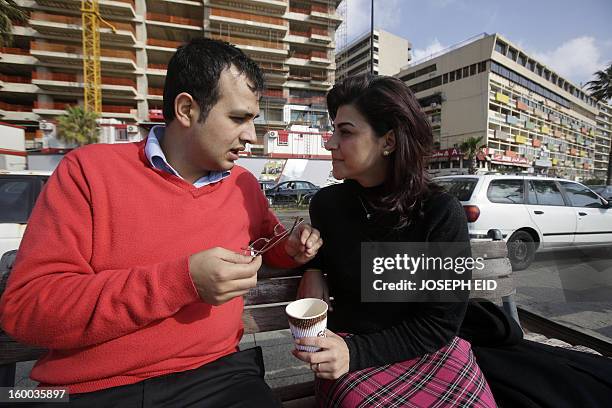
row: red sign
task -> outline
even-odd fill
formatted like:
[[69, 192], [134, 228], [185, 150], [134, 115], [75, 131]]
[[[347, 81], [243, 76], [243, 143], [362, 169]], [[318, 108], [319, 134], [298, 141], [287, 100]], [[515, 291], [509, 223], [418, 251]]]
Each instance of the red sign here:
[[514, 157], [507, 156], [500, 154], [493, 154], [492, 156], [492, 160], [495, 161], [513, 164], [524, 165], [529, 165], [529, 161], [524, 157], [518, 157], [520, 156]]

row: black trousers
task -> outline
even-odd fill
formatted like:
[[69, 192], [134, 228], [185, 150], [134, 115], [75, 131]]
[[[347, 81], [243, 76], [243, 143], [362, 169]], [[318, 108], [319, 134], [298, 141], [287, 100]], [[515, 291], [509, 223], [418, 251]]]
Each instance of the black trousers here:
[[[65, 406], [83, 408], [101, 408], [105, 407], [132, 408], [166, 407], [239, 408], [280, 408], [281, 404], [263, 379], [264, 371], [262, 351], [259, 346], [226, 356], [193, 370], [151, 378], [138, 383], [91, 392], [71, 395], [69, 404], [42, 404], [51, 408]], [[31, 406], [43, 406], [40, 404]]]

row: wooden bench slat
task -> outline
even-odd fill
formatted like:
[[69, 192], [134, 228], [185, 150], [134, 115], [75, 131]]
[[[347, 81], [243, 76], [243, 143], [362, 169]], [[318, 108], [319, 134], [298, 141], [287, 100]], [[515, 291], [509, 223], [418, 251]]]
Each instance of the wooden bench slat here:
[[272, 298], [276, 303], [285, 302], [289, 302], [295, 300], [296, 295], [300, 279], [299, 277], [287, 277], [285, 278], [279, 278], [258, 280], [257, 286], [249, 290], [245, 297], [245, 305], [254, 305], [270, 303]]
[[272, 331], [286, 329], [289, 327], [285, 311], [285, 305], [276, 306], [257, 308], [246, 308], [243, 313], [242, 318], [243, 321], [245, 334], [249, 334], [268, 331]]
[[17, 362], [35, 360], [41, 357], [45, 350], [41, 348], [33, 347], [19, 343], [10, 338], [4, 332], [0, 330], [0, 365], [12, 364]]

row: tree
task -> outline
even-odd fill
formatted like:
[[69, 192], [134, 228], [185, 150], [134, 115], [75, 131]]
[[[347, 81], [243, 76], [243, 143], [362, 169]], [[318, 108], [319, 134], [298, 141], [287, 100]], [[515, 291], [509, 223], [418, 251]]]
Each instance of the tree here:
[[[595, 98], [599, 102], [607, 103], [612, 97], [612, 62], [608, 67], [603, 70], [598, 71], [594, 73], [595, 79], [591, 81], [587, 82], [588, 90], [591, 96]], [[612, 144], [609, 150], [609, 158], [607, 176], [607, 185], [612, 185]]]
[[481, 142], [483, 138], [482, 136], [477, 138], [471, 137], [461, 143], [460, 148], [464, 156], [468, 160], [469, 164], [469, 174], [475, 174], [477, 165], [476, 160], [476, 155], [480, 147]]
[[97, 123], [98, 115], [94, 112], [88, 111], [79, 106], [73, 106], [66, 109], [66, 115], [59, 116], [57, 120], [58, 134], [58, 138], [68, 143], [73, 143], [80, 145], [95, 143], [98, 141], [98, 128]]
[[12, 34], [13, 22], [26, 22], [28, 18], [28, 14], [24, 11], [16, 4], [14, 0], [0, 0], [0, 47], [10, 46], [12, 44], [13, 36]]

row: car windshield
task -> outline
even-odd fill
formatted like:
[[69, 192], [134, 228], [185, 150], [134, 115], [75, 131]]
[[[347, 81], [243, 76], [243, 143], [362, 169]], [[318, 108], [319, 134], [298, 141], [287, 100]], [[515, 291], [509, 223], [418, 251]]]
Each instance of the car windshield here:
[[0, 179], [0, 223], [27, 223], [31, 211], [31, 207], [34, 191], [34, 183], [28, 180], [7, 178], [5, 179]]
[[469, 201], [476, 185], [478, 180], [475, 178], [453, 178], [451, 179], [436, 179], [435, 182], [443, 188], [447, 192], [453, 195], [460, 201]]

